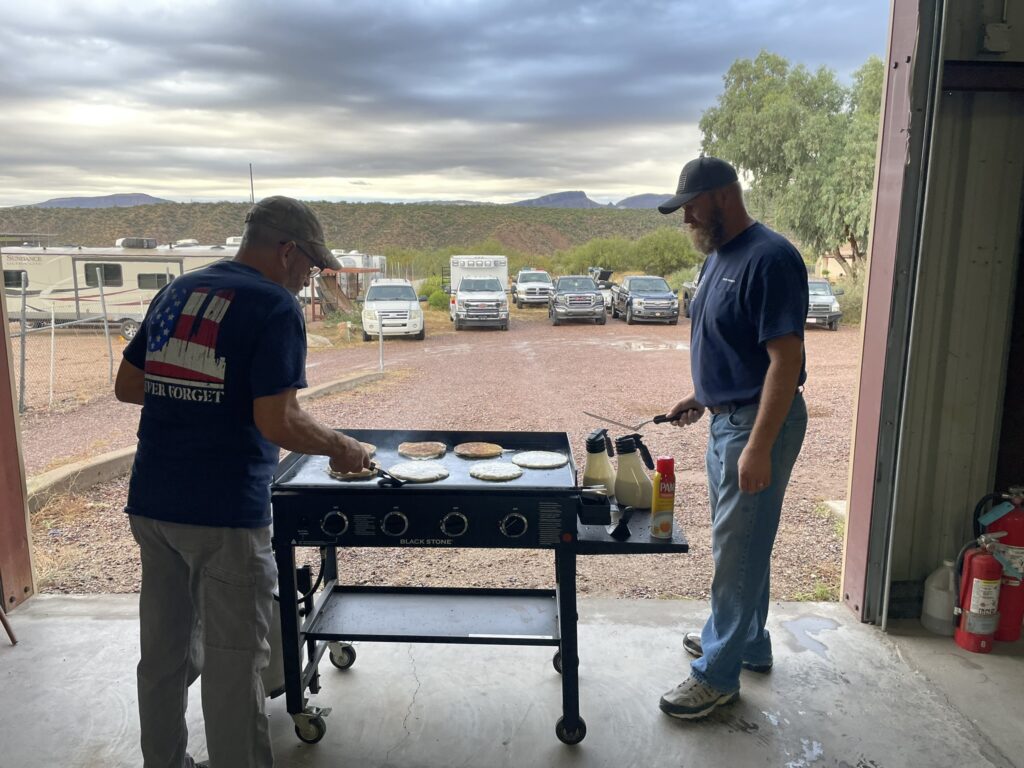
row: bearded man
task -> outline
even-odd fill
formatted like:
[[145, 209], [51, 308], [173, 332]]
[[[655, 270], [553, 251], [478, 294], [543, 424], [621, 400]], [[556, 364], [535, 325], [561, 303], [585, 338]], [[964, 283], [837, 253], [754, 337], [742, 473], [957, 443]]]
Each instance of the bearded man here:
[[694, 720], [738, 699], [741, 669], [767, 674], [773, 666], [771, 639], [766, 624], [770, 593], [770, 558], [779, 523], [784, 494], [806, 430], [807, 412], [802, 393], [806, 375], [803, 335], [808, 305], [807, 271], [799, 252], [788, 240], [748, 215], [735, 169], [724, 160], [702, 156], [684, 165], [675, 195], [658, 208], [665, 215], [680, 209], [694, 244], [707, 255], [691, 305], [691, 371], [694, 390], [668, 411], [674, 426], [692, 425], [708, 411], [711, 419], [706, 461], [712, 528], [711, 542], [715, 568], [711, 591], [711, 613], [701, 632], [687, 632], [682, 647], [693, 657], [689, 678], [660, 698], [660, 709], [672, 717]]

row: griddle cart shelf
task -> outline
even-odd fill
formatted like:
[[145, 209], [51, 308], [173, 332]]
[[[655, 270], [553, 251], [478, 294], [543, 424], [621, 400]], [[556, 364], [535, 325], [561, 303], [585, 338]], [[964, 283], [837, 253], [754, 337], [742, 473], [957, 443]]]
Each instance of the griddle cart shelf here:
[[335, 585], [331, 591], [331, 595], [304, 633], [308, 638], [320, 640], [364, 640], [401, 642], [542, 645], [558, 645], [559, 639], [556, 592], [552, 590], [460, 589], [354, 586]]

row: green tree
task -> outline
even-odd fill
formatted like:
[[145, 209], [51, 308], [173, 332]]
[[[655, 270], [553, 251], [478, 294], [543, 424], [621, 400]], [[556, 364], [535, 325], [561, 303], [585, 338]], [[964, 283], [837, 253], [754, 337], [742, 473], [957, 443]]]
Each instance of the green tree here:
[[701, 258], [688, 237], [678, 229], [665, 227], [641, 238], [634, 243], [632, 250], [632, 266], [653, 275], [667, 275], [679, 269], [696, 265]]
[[[864, 262], [869, 223], [884, 64], [873, 56], [855, 73], [850, 87], [843, 87], [832, 71], [822, 67], [813, 73], [800, 65], [792, 66], [781, 56], [763, 51], [754, 59], [735, 60], [724, 78], [724, 89], [715, 106], [706, 110], [700, 121], [703, 151], [730, 161], [751, 181], [750, 195], [760, 212], [770, 212], [774, 225], [792, 233], [802, 244], [818, 254], [827, 253], [838, 257], [847, 273], [854, 274]], [[850, 245], [851, 257], [840, 256], [840, 245]]]

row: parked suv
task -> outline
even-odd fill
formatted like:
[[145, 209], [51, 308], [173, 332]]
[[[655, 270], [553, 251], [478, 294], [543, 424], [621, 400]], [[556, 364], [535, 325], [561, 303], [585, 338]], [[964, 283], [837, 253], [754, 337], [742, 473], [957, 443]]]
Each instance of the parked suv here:
[[362, 312], [362, 333], [363, 341], [369, 341], [372, 335], [410, 335], [419, 340], [425, 339], [424, 315], [417, 294], [409, 281], [402, 279], [376, 279], [370, 284], [364, 300]]
[[533, 304], [546, 305], [553, 289], [552, 278], [545, 270], [524, 269], [519, 271], [511, 288], [512, 304], [521, 307]]
[[556, 326], [567, 320], [594, 320], [596, 324], [603, 325], [607, 322], [603, 296], [592, 278], [580, 275], [559, 277], [554, 283], [554, 292], [549, 299], [548, 314], [552, 324]]
[[823, 325], [834, 332], [838, 330], [842, 314], [836, 297], [843, 294], [843, 288], [833, 288], [831, 284], [826, 278], [818, 277], [808, 277], [809, 304], [806, 322], [812, 325]]

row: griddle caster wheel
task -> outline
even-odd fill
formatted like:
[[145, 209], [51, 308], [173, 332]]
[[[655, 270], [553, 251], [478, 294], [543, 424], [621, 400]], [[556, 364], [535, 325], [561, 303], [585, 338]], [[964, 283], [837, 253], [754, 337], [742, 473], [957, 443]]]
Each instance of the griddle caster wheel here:
[[356, 659], [356, 650], [350, 643], [333, 642], [329, 644], [329, 657], [332, 664], [337, 668], [343, 670], [350, 668], [354, 663]]
[[557, 721], [555, 730], [557, 738], [562, 742], [568, 745], [574, 745], [578, 744], [585, 738], [586, 732], [586, 726], [585, 721], [581, 718], [578, 719], [578, 727], [571, 732], [566, 730], [564, 723], [564, 716]]
[[562, 664], [562, 657], [560, 651], [556, 651], [553, 657], [552, 662], [555, 669], [557, 673], [562, 674], [563, 669]]
[[324, 718], [331, 712], [331, 708], [308, 707], [304, 712], [292, 716], [295, 726], [295, 733], [302, 742], [309, 744], [318, 743], [324, 736], [326, 732], [326, 724]]

